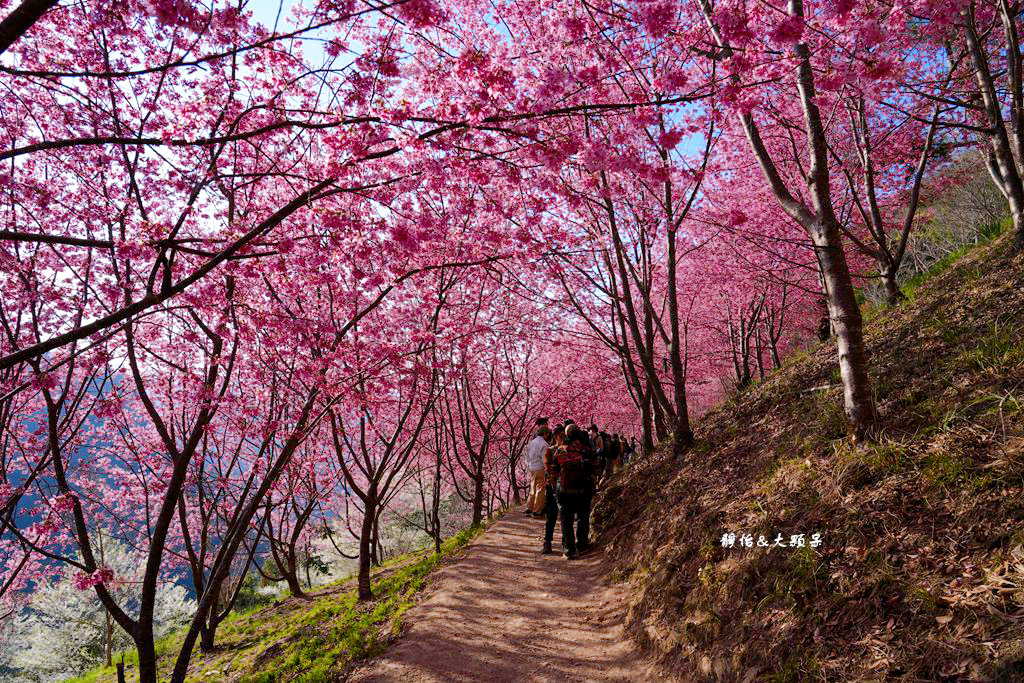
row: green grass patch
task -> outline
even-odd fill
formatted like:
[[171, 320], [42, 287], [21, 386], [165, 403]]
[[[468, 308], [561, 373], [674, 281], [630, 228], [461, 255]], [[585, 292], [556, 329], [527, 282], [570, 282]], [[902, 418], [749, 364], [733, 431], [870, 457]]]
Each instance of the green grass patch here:
[[922, 468], [922, 475], [926, 480], [934, 485], [948, 487], [958, 484], [963, 478], [968, 468], [963, 459], [947, 453], [932, 454], [927, 457]]
[[902, 471], [908, 466], [910, 459], [907, 447], [899, 442], [885, 439], [878, 442], [855, 445], [846, 440], [833, 443], [834, 478], [845, 488], [862, 488]]
[[[138, 653], [134, 649], [121, 653], [116, 653], [112, 658], [115, 665], [110, 667], [99, 667], [74, 678], [66, 679], [64, 683], [99, 683], [111, 680], [116, 680], [116, 664], [124, 661], [126, 671], [137, 669], [138, 661]], [[171, 654], [176, 656], [177, 652], [176, 646], [179, 637], [176, 633], [157, 640], [154, 644], [158, 658]], [[127, 680], [132, 680], [131, 678], [126, 676]]]
[[[219, 628], [216, 649], [209, 653], [195, 652], [188, 680], [205, 682], [229, 678], [240, 683], [279, 683], [283, 682], [318, 683], [337, 680], [351, 662], [378, 654], [400, 631], [405, 613], [413, 604], [429, 573], [483, 530], [482, 526], [464, 530], [443, 542], [440, 553], [422, 551], [392, 559], [374, 570], [376, 580], [372, 582], [373, 600], [359, 603], [355, 588], [322, 592], [305, 601], [291, 599], [264, 607], [255, 606], [231, 615]], [[157, 647], [161, 672], [168, 673], [185, 634], [179, 632], [161, 641]], [[74, 679], [72, 683], [107, 683], [116, 680], [116, 668], [102, 667]], [[127, 679], [132, 680], [137, 666], [137, 654], [133, 651], [124, 654]]]
[[349, 662], [371, 656], [380, 651], [390, 638], [399, 633], [405, 612], [414, 604], [414, 597], [423, 586], [427, 575], [439, 565], [444, 557], [463, 547], [478, 533], [480, 529], [467, 529], [444, 542], [440, 553], [425, 554], [417, 560], [399, 567], [372, 585], [374, 601], [359, 604], [355, 591], [348, 592], [293, 617], [282, 625], [284, 632], [271, 633], [263, 638], [271, 650], [280, 646], [280, 653], [259, 662], [259, 671], [239, 680], [249, 682], [294, 680], [309, 683], [332, 680]]
[[[1013, 224], [1008, 217], [999, 221], [995, 221], [982, 227], [979, 232], [979, 242], [975, 244], [966, 244], [947, 254], [933, 263], [928, 269], [909, 278], [901, 286], [901, 290], [908, 299], [913, 301], [920, 286], [932, 278], [946, 271], [965, 255], [974, 249], [998, 237], [1008, 230]], [[976, 279], [976, 274], [972, 277], [968, 277], [968, 280]]]
[[778, 670], [768, 675], [765, 680], [771, 683], [797, 683], [805, 681], [818, 679], [822, 677], [820, 666], [814, 656], [809, 653], [797, 653], [789, 656]]
[[999, 479], [992, 474], [979, 469], [970, 461], [956, 454], [950, 453], [933, 453], [926, 457], [921, 470], [922, 477], [931, 484], [937, 487], [953, 489], [961, 489], [965, 488], [980, 491], [990, 488], [999, 484]]
[[996, 321], [986, 335], [976, 340], [973, 348], [964, 354], [964, 358], [973, 369], [985, 371], [1002, 371], [1009, 368], [1024, 365], [1024, 345], [1021, 338], [1021, 329], [1007, 321]]
[[908, 279], [903, 285], [901, 289], [908, 299], [913, 300], [920, 286], [932, 278], [946, 271], [967, 253], [973, 249], [975, 245], [965, 245], [947, 254], [933, 263], [926, 271], [917, 274]]

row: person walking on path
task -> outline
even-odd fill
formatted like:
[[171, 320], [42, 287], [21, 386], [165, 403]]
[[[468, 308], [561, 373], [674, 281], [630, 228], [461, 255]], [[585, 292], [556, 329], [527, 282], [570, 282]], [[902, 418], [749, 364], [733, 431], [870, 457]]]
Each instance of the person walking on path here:
[[[585, 491], [581, 498], [580, 503], [578, 527], [576, 536], [578, 553], [583, 554], [590, 550], [589, 534], [592, 503], [597, 490], [599, 474], [605, 465], [600, 458], [601, 452], [592, 438], [586, 431], [581, 430], [581, 439], [584, 443], [584, 457], [586, 465]], [[607, 439], [600, 441], [603, 449], [607, 448]]]
[[547, 439], [549, 435], [549, 429], [545, 426], [540, 426], [537, 430], [536, 434], [527, 445], [525, 449], [525, 457], [530, 475], [530, 490], [526, 508], [523, 512], [538, 517], [543, 516], [546, 502], [544, 457], [549, 447]]
[[610, 462], [610, 475], [616, 474], [621, 470], [623, 465], [624, 445], [619, 435], [616, 433], [612, 435], [611, 445], [612, 443], [612, 452]]
[[624, 449], [623, 460], [624, 465], [630, 464], [634, 459], [636, 452], [636, 438], [632, 437], [628, 439], [623, 435], [623, 445]]
[[552, 547], [554, 528], [559, 515], [559, 508], [556, 498], [558, 479], [558, 472], [556, 456], [558, 450], [564, 446], [565, 428], [559, 424], [554, 431], [551, 443], [544, 455], [545, 495], [545, 528], [542, 554], [549, 554], [553, 552]]
[[589, 513], [587, 509], [592, 487], [593, 451], [586, 433], [571, 422], [565, 429], [565, 445], [557, 448], [552, 459], [552, 472], [557, 478], [558, 495], [565, 557], [570, 560], [578, 557], [578, 551], [589, 549]]

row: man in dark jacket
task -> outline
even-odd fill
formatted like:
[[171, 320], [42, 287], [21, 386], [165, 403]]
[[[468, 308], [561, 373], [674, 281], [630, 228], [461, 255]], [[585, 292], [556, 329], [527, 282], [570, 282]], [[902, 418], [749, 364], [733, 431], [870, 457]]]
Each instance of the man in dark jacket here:
[[561, 514], [562, 532], [566, 559], [574, 559], [581, 552], [585, 552], [589, 547], [589, 505], [593, 490], [594, 453], [585, 431], [578, 428], [573, 422], [566, 426], [564, 446], [554, 449], [553, 457], [549, 459], [550, 466], [549, 477], [557, 481], [558, 493], [558, 502]]

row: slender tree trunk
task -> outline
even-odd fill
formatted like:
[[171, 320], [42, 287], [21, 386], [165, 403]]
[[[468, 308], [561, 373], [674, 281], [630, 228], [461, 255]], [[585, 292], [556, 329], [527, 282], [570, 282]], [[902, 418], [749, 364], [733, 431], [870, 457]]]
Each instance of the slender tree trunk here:
[[653, 430], [653, 407], [652, 409], [653, 398], [649, 390], [644, 394], [643, 401], [642, 418], [643, 422], [642, 429], [642, 446], [644, 455], [650, 455], [654, 450], [655, 444]]
[[[293, 555], [290, 559], [291, 566], [282, 572], [290, 593], [293, 597], [302, 598], [307, 597], [302, 588], [299, 578], [297, 566]], [[307, 580], [308, 578], [308, 570], [307, 572]]]
[[885, 288], [886, 296], [886, 304], [891, 307], [897, 305], [906, 298], [900, 290], [897, 282], [896, 273], [896, 269], [889, 264], [885, 263], [880, 263], [881, 273]]
[[436, 455], [432, 497], [431, 526], [435, 549], [436, 553], [440, 554], [441, 550], [441, 525], [439, 513], [440, 501], [441, 479], [441, 468], [442, 464], [440, 450]]
[[1011, 211], [1011, 215], [1013, 222], [1015, 232], [1014, 243], [1014, 249], [1018, 252], [1024, 251], [1024, 209], [1018, 209], [1020, 208]]
[[[813, 211], [789, 191], [761, 137], [759, 130], [750, 112], [739, 113], [748, 138], [768, 182], [784, 210], [805, 229], [814, 245], [832, 328], [837, 337], [840, 370], [844, 393], [844, 408], [851, 434], [858, 440], [870, 437], [875, 425], [875, 415], [871, 399], [862, 332], [862, 320], [844, 253], [840, 228], [832, 203], [830, 187], [828, 146], [824, 125], [817, 102], [809, 47], [804, 43], [798, 43], [792, 48], [798, 60], [797, 87], [803, 111], [811, 163], [808, 175], [808, 185], [813, 201]], [[788, 12], [792, 17], [803, 18], [803, 0], [789, 0]], [[705, 3], [701, 5], [709, 18], [709, 5]]]
[[765, 377], [761, 331], [760, 326], [756, 326], [755, 329], [755, 348], [754, 346], [756, 364], [759, 380], [763, 381]]
[[483, 485], [483, 473], [481, 468], [482, 464], [478, 467], [474, 481], [474, 493], [472, 505], [472, 525], [477, 526], [481, 524], [483, 519], [484, 496]]
[[[987, 55], [976, 26], [973, 2], [964, 12], [966, 41], [971, 57], [976, 81], [989, 122], [989, 140], [991, 151], [989, 158], [989, 170], [997, 186], [1008, 201], [1015, 232], [1015, 247], [1019, 250], [1024, 249], [1024, 184], [1018, 164], [1019, 160], [1015, 158], [1009, 132], [1005, 122], [1002, 105]], [[1019, 41], [1015, 28], [1015, 20], [1004, 13], [1007, 8], [1001, 5], [1000, 10], [1006, 35], [1009, 60], [1008, 85], [1015, 104], [1011, 113], [1016, 119], [1015, 124], [1024, 126], [1024, 111], [1020, 111], [1021, 76], [1020, 69]], [[1019, 149], [1024, 140], [1016, 139]]]
[[[689, 421], [686, 391], [680, 320], [678, 310], [676, 252], [676, 230], [670, 229], [668, 236], [668, 300], [671, 334], [670, 360], [674, 387], [675, 415], [675, 423], [673, 427], [673, 455], [677, 457], [683, 454], [693, 443], [694, 438]], [[666, 182], [666, 201], [668, 205], [668, 220], [672, 220], [674, 215], [671, 210], [671, 190]]]
[[371, 566], [379, 566], [382, 560], [381, 555], [381, 551], [379, 539], [379, 519], [376, 514], [373, 521], [370, 544], [370, 560]]
[[214, 649], [216, 640], [216, 623], [211, 623], [204, 626], [200, 631], [200, 635], [199, 639], [200, 643], [200, 651], [206, 653], [210, 652]]
[[509, 478], [512, 495], [512, 502], [516, 507], [522, 503], [522, 499], [517, 480], [517, 476], [514, 465], [512, 467], [512, 460], [510, 457]]
[[111, 617], [107, 613], [104, 620], [104, 660], [106, 668], [112, 666], [112, 634], [113, 626]]
[[214, 648], [218, 623], [216, 617], [221, 602], [220, 597], [220, 583], [211, 581], [206, 590], [217, 590], [218, 594], [212, 599], [208, 613], [208, 617], [203, 620], [199, 630], [199, 643], [201, 652], [211, 652]]
[[151, 626], [140, 622], [138, 626], [139, 633], [133, 637], [138, 655], [139, 683], [157, 683], [157, 668], [155, 646]]
[[666, 439], [668, 435], [664, 413], [659, 402], [655, 399], [653, 402], [654, 422], [655, 434], [658, 443]]
[[358, 600], [363, 601], [368, 601], [372, 599], [370, 574], [371, 566], [371, 546], [374, 522], [376, 515], [376, 501], [372, 487], [364, 504], [364, 517], [361, 526], [359, 544], [358, 589]]
[[[827, 297], [832, 328], [837, 338], [838, 355], [844, 394], [844, 408], [850, 431], [856, 440], [870, 438], [876, 420], [867, 371], [867, 357], [864, 349], [861, 314], [844, 251], [840, 227], [832, 203], [829, 178], [828, 149], [824, 125], [817, 102], [809, 49], [805, 43], [797, 43], [793, 52], [799, 59], [797, 87], [801, 100], [808, 137], [808, 146], [812, 162], [810, 172], [812, 196], [815, 211], [813, 222], [805, 220], [804, 225], [814, 244]], [[788, 11], [794, 17], [803, 17], [803, 0], [789, 0]]]
[[831, 324], [835, 331], [838, 350], [840, 372], [844, 391], [844, 409], [851, 432], [857, 440], [869, 437], [875, 420], [875, 415], [871, 397], [863, 339], [862, 318], [848, 266], [842, 250], [841, 233], [837, 223], [818, 225], [811, 235], [827, 292]]
[[284, 577], [288, 586], [290, 594], [294, 597], [301, 598], [307, 597], [301, 586], [297, 573], [288, 572], [285, 577]]
[[[315, 388], [309, 394], [293, 431], [262, 483], [235, 521], [235, 527], [225, 537], [225, 543], [218, 552], [218, 557], [215, 563], [216, 570], [203, 597], [197, 600], [198, 604], [181, 645], [170, 679], [171, 683], [184, 683], [195, 643], [203, 623], [209, 617], [211, 631], [215, 631], [217, 625], [215, 604], [217, 595], [228, 575], [232, 561], [254, 516], [261, 505], [264, 497], [275, 482], [301, 442], [299, 435], [304, 427], [319, 393]], [[152, 602], [148, 622], [149, 625], [149, 643], [152, 643]], [[156, 680], [155, 653], [154, 655], [152, 683]], [[142, 670], [142, 652], [140, 648], [140, 675]], [[139, 683], [151, 683], [144, 679]]]
[[[634, 340], [634, 346], [641, 361], [650, 386], [654, 393], [654, 400], [664, 412], [671, 412], [674, 408], [668, 399], [660, 382], [654, 357], [653, 333], [653, 323], [645, 305], [645, 334], [641, 335], [640, 324], [632, 298], [632, 288], [629, 282], [629, 274], [625, 264], [626, 249], [622, 242], [613, 205], [610, 198], [605, 197], [604, 204], [608, 217], [609, 227], [613, 240], [614, 250], [621, 288], [620, 294], [626, 320]], [[608, 188], [607, 178], [603, 170], [600, 174], [603, 187]]]
[[741, 389], [748, 387], [751, 382], [750, 357], [749, 332], [747, 328], [745, 319], [741, 313], [739, 336], [740, 351], [740, 355], [742, 362], [742, 373], [739, 384]]

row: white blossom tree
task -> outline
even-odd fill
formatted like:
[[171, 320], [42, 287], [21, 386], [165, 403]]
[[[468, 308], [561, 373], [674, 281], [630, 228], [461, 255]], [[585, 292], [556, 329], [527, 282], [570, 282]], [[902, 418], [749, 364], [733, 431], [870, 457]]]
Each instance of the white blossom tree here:
[[[111, 665], [115, 653], [133, 648], [131, 638], [114, 622], [103, 608], [94, 591], [76, 588], [76, 571], [69, 567], [57, 581], [37, 587], [28, 606], [11, 624], [11, 631], [5, 640], [7, 646], [0, 649], [0, 672], [6, 668], [14, 680], [42, 683], [66, 680], [100, 664]], [[102, 565], [111, 569], [114, 579], [107, 585], [120, 602], [136, 609], [143, 565], [136, 554], [124, 545], [105, 537], [102, 543]], [[194, 604], [183, 587], [168, 579], [159, 586], [156, 599], [156, 638], [162, 638], [187, 621], [194, 611]]]

